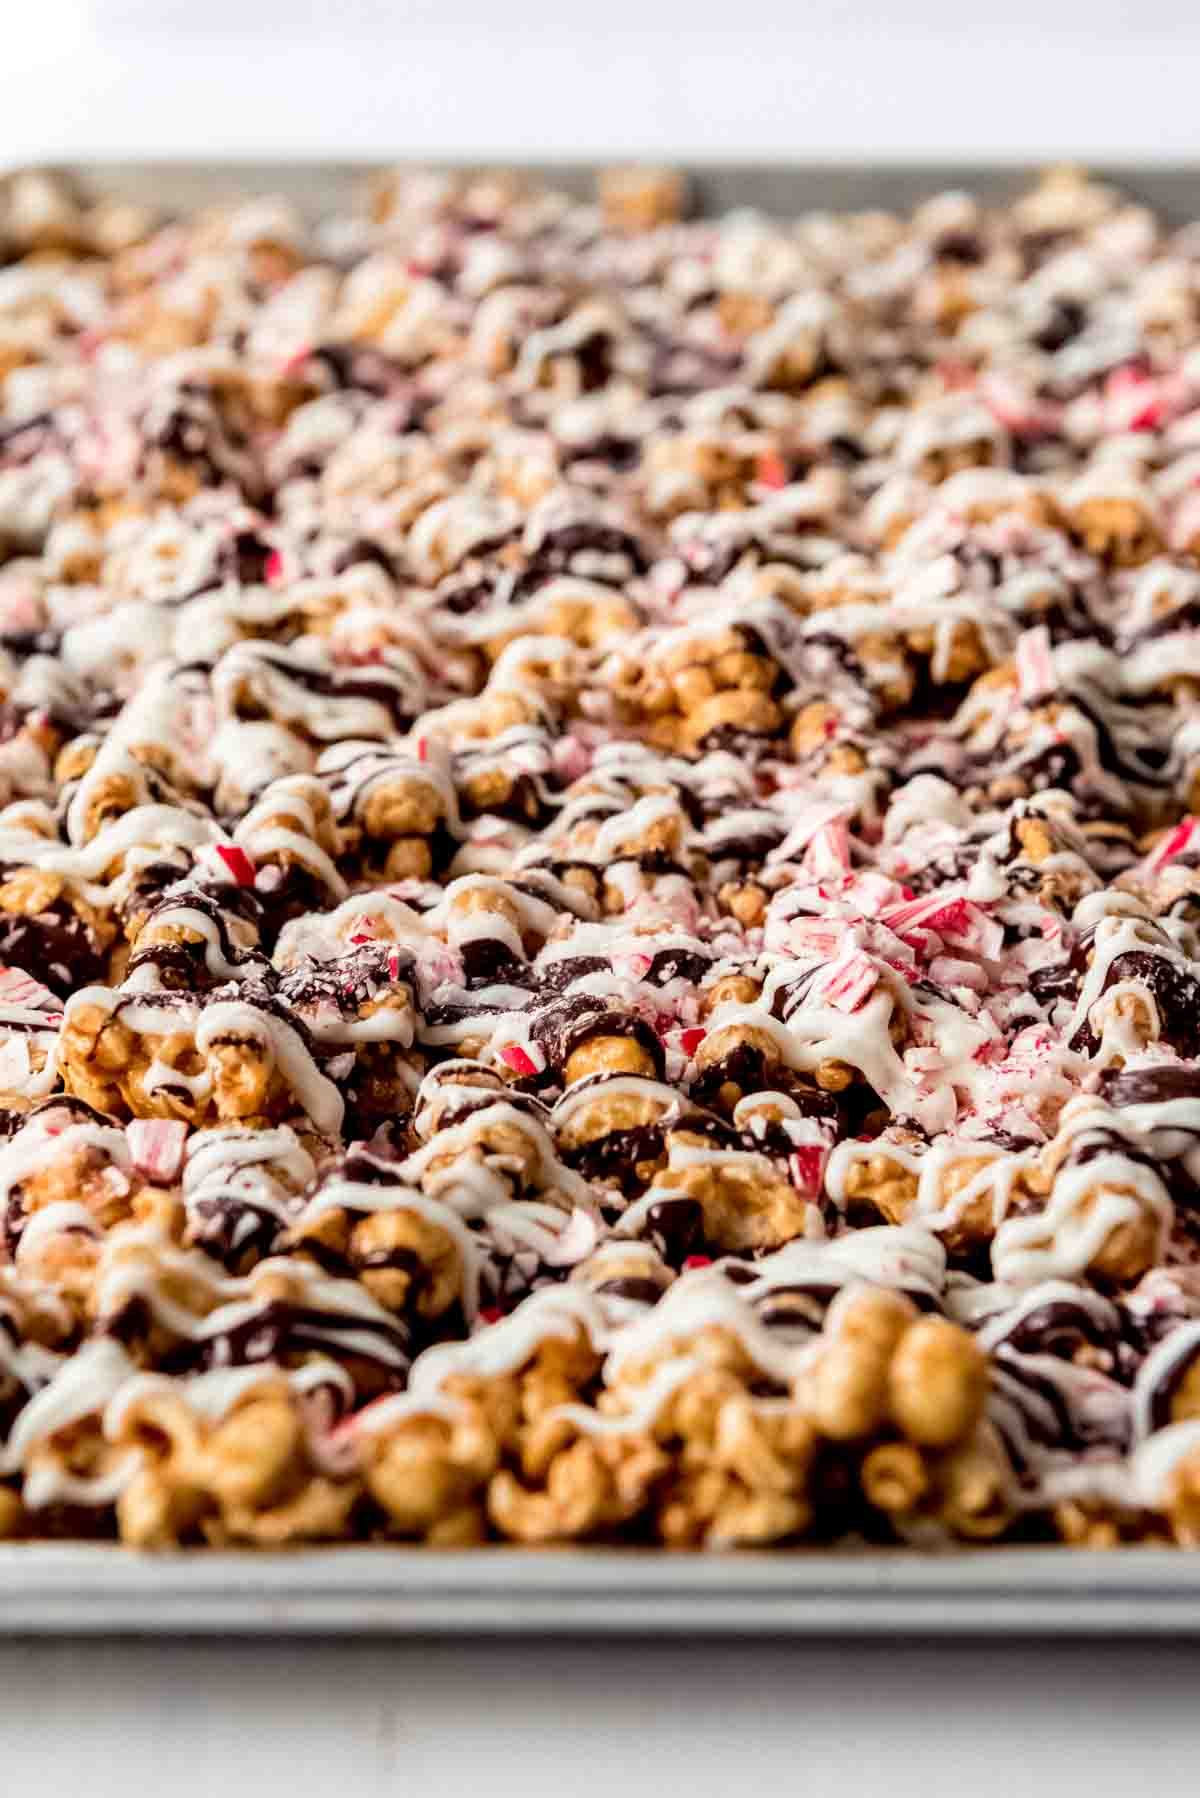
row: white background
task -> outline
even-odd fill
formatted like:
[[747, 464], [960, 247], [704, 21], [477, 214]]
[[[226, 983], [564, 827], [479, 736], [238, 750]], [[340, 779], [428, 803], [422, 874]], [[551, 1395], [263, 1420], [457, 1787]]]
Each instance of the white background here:
[[[0, 52], [0, 163], [63, 155], [394, 154], [812, 156], [1192, 156], [1200, 154], [1200, 11], [1181, 0], [1010, 0], [989, 19], [965, 0], [920, 0], [876, 9], [788, 0], [605, 0], [585, 8], [566, 0], [335, 1], [311, 10], [302, 0], [7, 0]], [[657, 1794], [896, 1798], [1105, 1798], [1193, 1787], [1198, 1656], [1187, 1647], [812, 1647], [723, 1644], [523, 1646], [500, 1642], [469, 1645], [188, 1644], [107, 1646], [0, 1643], [0, 1791], [69, 1798], [208, 1798], [478, 1794], [483, 1798]]]
[[1006, 0], [988, 10], [966, 0], [879, 0], [874, 7], [821, 0], [532, 0], [308, 0], [0, 0], [0, 138], [7, 154], [94, 151], [350, 153], [587, 153], [638, 148], [667, 153], [879, 156], [1119, 152], [1186, 157], [1196, 152], [1200, 10], [1186, 0]]
[[64, 1798], [550, 1798], [941, 1798], [1181, 1798], [1196, 1791], [1196, 1652], [1175, 1645], [1115, 1650], [1081, 1645], [1050, 1654], [1025, 1647], [932, 1649], [899, 1642], [867, 1646], [637, 1645], [615, 1641], [593, 1646], [474, 1644], [225, 1644], [10, 1646], [0, 1650], [0, 1728], [4, 1792]]

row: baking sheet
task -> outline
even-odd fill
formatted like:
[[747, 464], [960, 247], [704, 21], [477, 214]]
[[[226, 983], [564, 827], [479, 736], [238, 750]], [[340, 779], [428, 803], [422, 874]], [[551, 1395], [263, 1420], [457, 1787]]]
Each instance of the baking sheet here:
[[[1134, 1549], [1100, 1553], [1054, 1549], [996, 1549], [929, 1555], [904, 1551], [802, 1550], [683, 1557], [658, 1551], [485, 1549], [451, 1553], [388, 1547], [240, 1554], [197, 1551], [150, 1556], [104, 1544], [0, 1544], [0, 1616], [9, 1634], [462, 1633], [837, 1635], [1007, 1636], [1200, 1636], [1200, 1554]], [[1017, 191], [1037, 174], [1032, 167], [909, 164], [884, 167], [713, 164], [688, 168], [695, 210], [712, 213], [744, 205], [780, 215], [810, 209], [899, 208], [954, 185], [997, 199]], [[377, 163], [292, 163], [172, 162], [58, 165], [82, 187], [177, 211], [254, 192], [281, 193], [311, 213], [346, 203]], [[1096, 169], [1176, 225], [1200, 216], [1200, 168], [1144, 165]], [[593, 191], [596, 165], [562, 163], [528, 170], [579, 194]]]

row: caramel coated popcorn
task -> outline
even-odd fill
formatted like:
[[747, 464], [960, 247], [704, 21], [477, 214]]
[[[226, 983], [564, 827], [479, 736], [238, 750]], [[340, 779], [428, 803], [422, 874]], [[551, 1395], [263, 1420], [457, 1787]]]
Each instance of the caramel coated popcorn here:
[[0, 1536], [114, 1538], [141, 1549], [371, 1541], [435, 1545], [617, 1543], [699, 1550], [802, 1543], [1200, 1542], [1200, 639], [1200, 274], [1195, 227], [1173, 233], [1120, 193], [1063, 170], [1003, 209], [943, 194], [911, 215], [689, 218], [686, 184], [667, 170], [618, 169], [582, 204], [509, 175], [388, 175], [347, 216], [310, 221], [270, 196], [168, 222], [32, 174], [5, 184], [0, 219]]

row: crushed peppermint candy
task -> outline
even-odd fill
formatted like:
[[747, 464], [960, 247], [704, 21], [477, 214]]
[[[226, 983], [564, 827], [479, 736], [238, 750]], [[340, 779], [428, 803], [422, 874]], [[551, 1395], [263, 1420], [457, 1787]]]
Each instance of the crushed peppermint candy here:
[[1151, 879], [1171, 862], [1188, 851], [1194, 840], [1200, 849], [1200, 840], [1196, 837], [1200, 820], [1189, 815], [1172, 829], [1163, 833], [1162, 837], [1142, 861], [1140, 870], [1144, 878]]
[[755, 467], [755, 478], [760, 485], [776, 491], [781, 490], [787, 486], [789, 477], [787, 467], [782, 457], [774, 452], [764, 452], [758, 456]]
[[125, 1127], [133, 1167], [154, 1184], [171, 1185], [178, 1176], [183, 1164], [188, 1125], [180, 1120], [150, 1120], [136, 1119]]
[[22, 969], [10, 967], [0, 967], [0, 1006], [9, 1005], [32, 1009], [57, 1008], [58, 1002], [54, 993]]
[[1024, 705], [1033, 705], [1043, 700], [1055, 690], [1056, 676], [1050, 633], [1045, 625], [1039, 625], [1021, 633], [1017, 640], [1016, 661], [1019, 697]]
[[860, 950], [852, 949], [829, 969], [820, 985], [820, 997], [822, 1002], [846, 1013], [853, 1012], [863, 1005], [871, 995], [880, 980], [880, 970], [871, 957]]
[[825, 1150], [817, 1145], [802, 1145], [792, 1151], [787, 1160], [793, 1184], [802, 1192], [816, 1196], [820, 1189], [827, 1156]]
[[248, 887], [254, 886], [258, 871], [250, 858], [243, 849], [235, 845], [220, 845], [215, 845], [215, 853], [233, 879], [239, 886]]

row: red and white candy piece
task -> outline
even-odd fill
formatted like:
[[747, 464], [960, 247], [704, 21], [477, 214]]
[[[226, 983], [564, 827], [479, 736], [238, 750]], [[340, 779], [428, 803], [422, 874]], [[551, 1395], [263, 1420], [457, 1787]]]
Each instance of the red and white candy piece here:
[[553, 746], [552, 760], [555, 771], [563, 781], [570, 783], [586, 775], [592, 765], [592, 751], [578, 734], [571, 732], [558, 739]]
[[755, 469], [755, 478], [758, 484], [775, 491], [781, 490], [788, 485], [788, 469], [783, 459], [776, 451], [765, 451], [758, 456]]
[[963, 888], [947, 889], [883, 908], [879, 920], [922, 955], [936, 951], [936, 944], [930, 941], [930, 933], [952, 941], [986, 958], [995, 958], [1003, 943], [1003, 928], [967, 897]]
[[451, 756], [447, 744], [443, 738], [433, 734], [422, 734], [410, 740], [412, 754], [418, 762], [426, 764], [444, 774], [448, 774], [451, 767]]
[[280, 367], [280, 377], [285, 380], [294, 379], [299, 373], [312, 355], [314, 346], [311, 342], [304, 341], [284, 358]]
[[805, 1144], [794, 1149], [789, 1156], [788, 1163], [792, 1184], [801, 1192], [812, 1194], [819, 1192], [823, 1176], [826, 1153], [824, 1148], [815, 1144]]
[[978, 394], [997, 420], [1008, 430], [1019, 437], [1037, 437], [1057, 429], [1061, 421], [1059, 409], [1037, 398], [1009, 373], [989, 372], [981, 377], [977, 385]]
[[961, 359], [945, 358], [937, 363], [935, 371], [945, 391], [960, 391], [972, 387], [976, 380], [976, 372], [970, 364]]
[[823, 1002], [845, 1013], [855, 1012], [869, 998], [880, 978], [879, 969], [870, 957], [860, 950], [854, 949], [832, 967], [821, 986], [820, 992]]
[[2, 967], [0, 971], [0, 1005], [15, 1006], [24, 1008], [58, 1010], [59, 1001], [53, 993], [24, 970], [13, 967]]
[[1164, 383], [1135, 366], [1127, 365], [1111, 371], [1105, 383], [1105, 420], [1108, 431], [1114, 433], [1147, 431], [1156, 429], [1163, 421], [1167, 408], [1167, 399]]
[[876, 870], [858, 870], [843, 886], [838, 895], [841, 901], [854, 907], [866, 918], [876, 918], [885, 905], [899, 902], [906, 897], [911, 897], [911, 890], [900, 886], [893, 880]]
[[844, 928], [838, 924], [825, 920], [812, 918], [801, 918], [790, 921], [787, 936], [788, 945], [798, 957], [828, 961], [837, 958], [844, 937]]
[[231, 879], [239, 886], [250, 887], [254, 885], [257, 872], [255, 864], [242, 848], [234, 844], [219, 844], [214, 846], [213, 853], [227, 877]]
[[545, 1069], [545, 1058], [536, 1046], [531, 1044], [528, 1048], [515, 1043], [510, 1043], [502, 1046], [498, 1051], [500, 1060], [521, 1078], [532, 1077]]
[[791, 828], [781, 843], [768, 854], [767, 861], [772, 864], [795, 860], [803, 853], [820, 833], [839, 823], [844, 827], [850, 815], [850, 808], [841, 803], [825, 801], [804, 806], [794, 818]]
[[1197, 835], [1200, 824], [1200, 820], [1193, 816], [1188, 816], [1182, 820], [1157, 843], [1141, 862], [1139, 871], [1144, 879], [1152, 879], [1161, 869], [1183, 853], [1191, 846], [1200, 850], [1200, 839]]
[[126, 1128], [126, 1135], [134, 1168], [153, 1183], [167, 1185], [176, 1179], [182, 1166], [187, 1135], [187, 1124], [177, 1120], [139, 1120], [130, 1121]]
[[850, 853], [848, 828], [844, 819], [840, 818], [823, 825], [813, 838], [805, 854], [803, 863], [804, 871], [818, 880], [839, 880], [850, 872]]
[[956, 922], [965, 923], [966, 895], [962, 888], [947, 889], [886, 906], [879, 912], [880, 921], [897, 934], [902, 936], [915, 929], [952, 930]]

